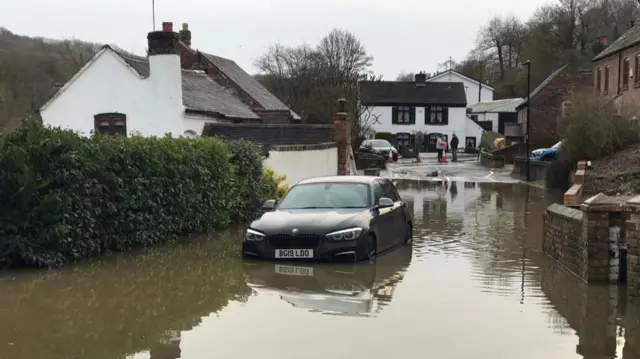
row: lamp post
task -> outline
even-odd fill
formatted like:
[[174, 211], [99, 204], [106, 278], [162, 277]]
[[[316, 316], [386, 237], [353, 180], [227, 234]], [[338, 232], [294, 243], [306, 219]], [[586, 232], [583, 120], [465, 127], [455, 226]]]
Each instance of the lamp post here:
[[522, 64], [527, 67], [527, 92], [526, 127], [525, 141], [526, 159], [526, 165], [527, 175], [526, 177], [527, 181], [531, 181], [530, 158], [530, 143], [529, 139], [530, 129], [530, 110], [531, 82], [531, 62], [528, 60]]

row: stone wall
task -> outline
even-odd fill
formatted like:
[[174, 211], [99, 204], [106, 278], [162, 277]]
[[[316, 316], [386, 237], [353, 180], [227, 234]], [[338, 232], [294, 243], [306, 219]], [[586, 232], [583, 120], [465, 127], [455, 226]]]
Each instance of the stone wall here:
[[577, 169], [573, 176], [572, 181], [572, 186], [565, 192], [563, 201], [565, 206], [573, 206], [571, 207], [580, 206], [582, 201], [586, 179], [586, 175], [587, 161], [579, 161], [577, 165]]
[[544, 214], [544, 227], [543, 252], [551, 257], [570, 271], [585, 281], [587, 280], [587, 262], [588, 256], [586, 239], [582, 236], [583, 216], [583, 211], [556, 204], [552, 204], [546, 210]]
[[[530, 160], [531, 174], [530, 181], [545, 181], [546, 179], [548, 169], [551, 163], [550, 161], [540, 161]], [[527, 162], [526, 158], [520, 157], [514, 157], [514, 166], [511, 175], [522, 180], [527, 180]]]

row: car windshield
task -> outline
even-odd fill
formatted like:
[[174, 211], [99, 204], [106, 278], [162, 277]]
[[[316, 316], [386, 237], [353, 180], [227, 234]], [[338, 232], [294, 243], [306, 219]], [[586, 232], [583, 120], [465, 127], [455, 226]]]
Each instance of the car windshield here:
[[278, 210], [299, 209], [332, 208], [366, 208], [370, 207], [370, 198], [369, 185], [362, 183], [310, 183], [296, 185], [292, 187], [278, 205]]
[[386, 147], [392, 147], [390, 143], [388, 141], [384, 140], [372, 140], [371, 142], [370, 140], [371, 147], [377, 148]]
[[550, 148], [554, 149], [560, 149], [561, 146], [563, 142], [561, 141], [557, 143]]

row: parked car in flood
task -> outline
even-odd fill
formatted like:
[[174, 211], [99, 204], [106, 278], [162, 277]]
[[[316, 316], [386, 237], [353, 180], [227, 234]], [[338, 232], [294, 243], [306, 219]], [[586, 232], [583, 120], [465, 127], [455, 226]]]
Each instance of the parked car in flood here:
[[275, 294], [296, 308], [317, 312], [350, 316], [363, 316], [378, 312], [392, 300], [395, 288], [403, 279], [412, 257], [412, 245], [406, 245], [371, 263], [355, 264], [295, 263], [275, 263], [251, 260], [243, 261], [245, 283], [256, 291]]
[[549, 148], [543, 148], [537, 149], [531, 152], [531, 158], [535, 160], [542, 161], [550, 161], [556, 159], [561, 151], [564, 140], [557, 143]]
[[305, 179], [292, 186], [278, 203], [274, 200], [267, 200], [263, 207], [266, 211], [261, 217], [253, 221], [246, 230], [242, 248], [243, 255], [249, 257], [282, 260], [290, 259], [305, 260], [346, 260], [353, 261], [372, 260], [379, 254], [411, 241], [413, 235], [411, 214], [391, 181], [385, 178], [370, 176], [329, 176]]
[[393, 161], [398, 161], [398, 151], [389, 141], [382, 139], [367, 139], [362, 142], [358, 150], [359, 153], [372, 153], [384, 156], [386, 158], [388, 157], [390, 150], [392, 153], [392, 157]]

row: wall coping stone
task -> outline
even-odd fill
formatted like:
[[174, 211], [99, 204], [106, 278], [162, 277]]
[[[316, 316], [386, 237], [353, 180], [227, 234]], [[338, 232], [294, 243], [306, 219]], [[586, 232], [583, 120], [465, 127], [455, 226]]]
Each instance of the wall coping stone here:
[[588, 212], [620, 212], [624, 209], [618, 198], [608, 196], [603, 193], [600, 193], [584, 201], [581, 206], [581, 210]]
[[304, 151], [321, 150], [333, 148], [337, 148], [337, 143], [333, 142], [328, 142], [326, 143], [313, 144], [303, 145], [280, 145], [272, 146], [270, 150], [275, 151], [281, 152], [292, 151]]
[[546, 211], [550, 212], [554, 214], [568, 219], [575, 220], [583, 220], [583, 211], [573, 208], [568, 207], [557, 203], [554, 203], [547, 207]]

